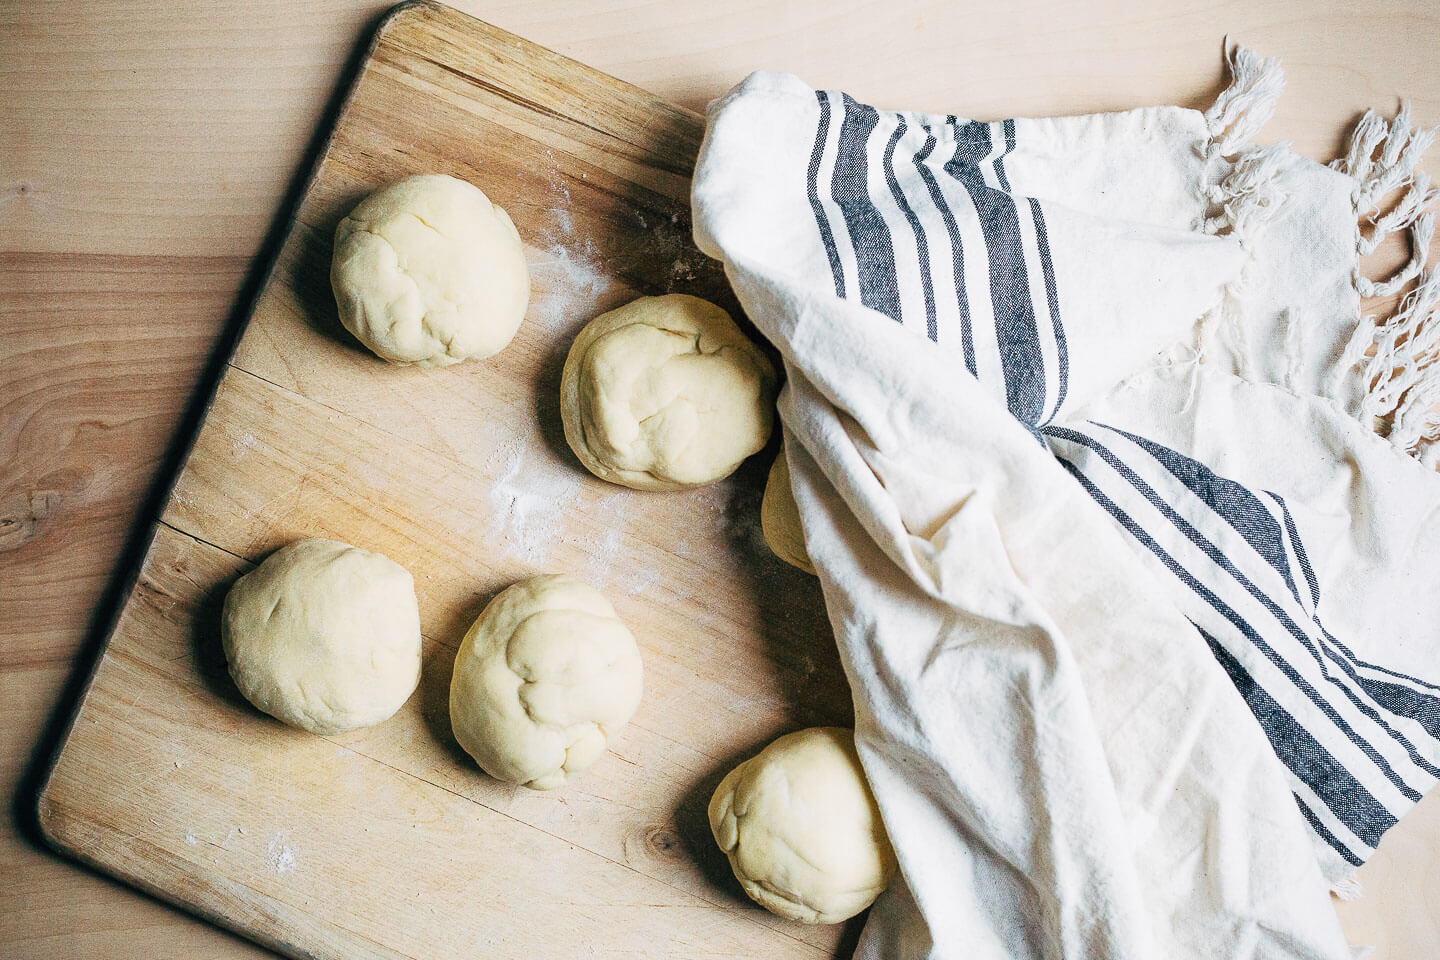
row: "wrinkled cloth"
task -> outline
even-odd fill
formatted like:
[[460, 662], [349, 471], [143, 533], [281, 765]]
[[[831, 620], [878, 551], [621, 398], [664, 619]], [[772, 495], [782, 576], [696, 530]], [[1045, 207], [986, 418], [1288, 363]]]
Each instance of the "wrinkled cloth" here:
[[[696, 244], [723, 263], [745, 313], [782, 355], [787, 377], [779, 405], [794, 493], [855, 702], [857, 744], [901, 866], [872, 910], [856, 955], [868, 958], [1349, 958], [1329, 897], [1440, 773], [1440, 479], [1416, 458], [1433, 463], [1440, 335], [1440, 280], [1423, 270], [1434, 192], [1413, 167], [1430, 134], [1367, 114], [1346, 157], [1331, 168], [1252, 142], [1282, 88], [1278, 63], [1235, 50], [1232, 85], [1207, 113], [1167, 106], [1083, 117], [975, 122], [952, 116], [878, 110], [784, 74], [756, 73], [711, 108], [692, 193]], [[1417, 256], [1389, 281], [1361, 276], [1357, 257], [1392, 230], [1413, 232]], [[1420, 285], [1388, 318], [1361, 318], [1361, 296]], [[1383, 219], [1382, 196], [1409, 189]]]

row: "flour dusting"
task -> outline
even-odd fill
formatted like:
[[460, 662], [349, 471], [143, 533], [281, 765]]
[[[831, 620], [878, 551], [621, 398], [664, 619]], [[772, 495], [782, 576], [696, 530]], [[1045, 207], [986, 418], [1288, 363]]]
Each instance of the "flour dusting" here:
[[582, 482], [572, 470], [549, 457], [529, 455], [529, 444], [525, 438], [515, 438], [498, 448], [492, 456], [492, 468], [501, 469], [490, 491], [494, 530], [510, 554], [531, 564], [539, 564], [549, 559], [562, 539], [561, 519], [567, 507], [573, 504]]
[[636, 501], [634, 493], [618, 493], [600, 499], [588, 511], [592, 517], [600, 518], [605, 525], [597, 539], [583, 544], [586, 559], [582, 571], [584, 578], [596, 585], [624, 596], [633, 596], [645, 592], [660, 580], [660, 573], [652, 567], [644, 565], [634, 549], [626, 550], [626, 538], [630, 525], [627, 519], [628, 507]]
[[183, 837], [185, 843], [192, 846], [197, 844], [198, 841], [193, 831], [193, 828], [187, 828]]
[[267, 849], [267, 855], [271, 867], [277, 875], [293, 872], [297, 864], [297, 860], [295, 848], [287, 842], [288, 838], [285, 832], [281, 831], [270, 840]]
[[593, 242], [588, 239], [576, 249], [557, 242], [548, 247], [545, 258], [530, 265], [536, 293], [529, 314], [543, 323], [550, 332], [562, 336], [571, 336], [583, 324], [608, 308], [605, 304], [616, 285], [602, 270], [603, 265], [594, 248]]

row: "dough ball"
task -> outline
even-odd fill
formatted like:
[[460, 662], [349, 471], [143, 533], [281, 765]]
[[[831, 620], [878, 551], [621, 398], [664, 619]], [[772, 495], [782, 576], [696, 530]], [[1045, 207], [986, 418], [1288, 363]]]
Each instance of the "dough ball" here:
[[638, 299], [593, 320], [580, 332], [569, 352], [562, 376], [562, 414], [567, 442], [588, 470], [605, 480], [642, 490], [673, 490], [709, 484], [732, 473], [744, 459], [763, 448], [771, 431], [775, 373], [769, 361], [720, 307], [694, 296], [674, 294]]
[[834, 923], [850, 918], [871, 904], [887, 884], [895, 868], [895, 858], [855, 750], [852, 731], [838, 728], [811, 728], [780, 737], [753, 758], [737, 766], [719, 785], [709, 805], [709, 819], [715, 840], [728, 856], [735, 875], [748, 895], [772, 913], [807, 923]]
[[586, 584], [565, 575], [541, 575], [510, 586], [489, 603], [465, 635], [456, 658], [450, 693], [451, 725], [457, 741], [492, 777], [536, 789], [554, 789], [599, 759], [639, 705], [642, 688], [642, 666], [637, 644], [604, 596]]
[[435, 367], [493, 355], [510, 343], [522, 320], [529, 301], [529, 276], [519, 235], [507, 214], [469, 182], [443, 175], [415, 175], [382, 188], [361, 202], [337, 227], [330, 277], [342, 324], [377, 355], [396, 363]]
[[280, 549], [235, 583], [225, 598], [221, 629], [222, 643], [231, 675], [242, 693], [256, 707], [288, 724], [321, 734], [334, 734], [374, 725], [392, 716], [414, 691], [420, 677], [421, 643], [418, 608], [411, 574], [385, 556], [331, 540], [307, 538]]
[[783, 448], [771, 467], [761, 503], [761, 527], [766, 542], [778, 558], [812, 575], [816, 573], [807, 551], [799, 511], [792, 490], [787, 460]]

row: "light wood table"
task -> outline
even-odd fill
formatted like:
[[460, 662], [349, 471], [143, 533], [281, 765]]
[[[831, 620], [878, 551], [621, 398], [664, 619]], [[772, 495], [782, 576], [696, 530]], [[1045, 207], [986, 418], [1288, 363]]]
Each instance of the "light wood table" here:
[[[66, 692], [97, 605], [207, 356], [350, 56], [383, 4], [353, 0], [265, 0], [189, 3], [132, 0], [126, 3], [18, 2], [0, 6], [0, 441], [0, 786], [12, 798]], [[1223, 35], [1284, 58], [1289, 88], [1262, 139], [1290, 139], [1303, 154], [1328, 161], [1359, 111], [1411, 96], [1419, 121], [1440, 124], [1440, 8], [1431, 0], [1195, 4], [1186, 0], [960, 3], [937, 0], [775, 0], [639, 2], [635, 0], [457, 3], [471, 13], [697, 110], [756, 67], [788, 69], [815, 86], [843, 87], [866, 102], [989, 117], [1116, 109], [1154, 103], [1207, 104], [1223, 83], [1220, 56]], [[16, 808], [0, 837], [0, 957], [263, 957], [262, 950], [53, 856], [25, 838]], [[1361, 876], [1366, 895], [1339, 908], [1353, 942], [1378, 945], [1372, 960], [1440, 958], [1440, 795], [1433, 795], [1389, 835]]]

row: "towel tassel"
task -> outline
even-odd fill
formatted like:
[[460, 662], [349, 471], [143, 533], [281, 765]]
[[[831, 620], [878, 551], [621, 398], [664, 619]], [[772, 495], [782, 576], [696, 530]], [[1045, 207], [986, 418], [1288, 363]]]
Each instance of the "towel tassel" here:
[[1431, 268], [1388, 318], [1362, 317], [1346, 349], [1339, 368], [1343, 371], [1359, 367], [1366, 392], [1361, 402], [1360, 417], [1398, 447], [1432, 468], [1440, 465], [1440, 381], [1440, 269]]
[[[1354, 178], [1352, 194], [1357, 223], [1356, 259], [1372, 254], [1386, 237], [1404, 230], [1409, 238], [1410, 256], [1404, 264], [1383, 278], [1366, 277], [1357, 265], [1353, 278], [1356, 291], [1362, 298], [1393, 296], [1416, 281], [1416, 285], [1387, 317], [1362, 316], [1335, 370], [1333, 394], [1337, 396], [1345, 377], [1359, 367], [1364, 389], [1359, 418], [1432, 469], [1440, 465], [1440, 273], [1426, 269], [1435, 232], [1435, 216], [1430, 210], [1440, 198], [1429, 175], [1416, 169], [1422, 154], [1434, 143], [1438, 130], [1413, 127], [1408, 101], [1389, 122], [1370, 110], [1356, 124], [1345, 155], [1329, 166]], [[1387, 212], [1382, 213], [1391, 195], [1404, 191]]]
[[[1198, 151], [1206, 160], [1205, 196], [1208, 206], [1202, 227], [1207, 234], [1235, 237], [1243, 247], [1262, 230], [1287, 199], [1282, 176], [1294, 160], [1285, 142], [1262, 148], [1249, 142], [1274, 114], [1276, 103], [1285, 85], [1279, 58], [1263, 58], [1238, 44], [1228, 50], [1226, 57], [1232, 81], [1204, 115], [1208, 139]], [[1237, 366], [1236, 373], [1243, 379], [1251, 378], [1241, 304], [1249, 270], [1249, 262], [1223, 292], [1219, 308], [1200, 320], [1196, 336], [1198, 350], [1203, 352], [1207, 338], [1215, 336], [1226, 342]]]
[[1209, 137], [1207, 157], [1232, 156], [1248, 144], [1271, 117], [1285, 84], [1279, 58], [1262, 58], [1251, 50], [1237, 45], [1228, 50], [1226, 57], [1232, 79], [1230, 85], [1218, 97], [1204, 116]]

